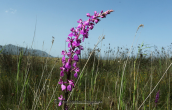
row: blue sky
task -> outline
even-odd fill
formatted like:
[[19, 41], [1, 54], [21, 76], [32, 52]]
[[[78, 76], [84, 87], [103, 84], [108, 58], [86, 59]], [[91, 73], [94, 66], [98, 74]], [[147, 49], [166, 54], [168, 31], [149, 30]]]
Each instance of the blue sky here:
[[[101, 54], [104, 55], [104, 51], [106, 51], [109, 46], [113, 49], [118, 47], [130, 48], [133, 42], [134, 39], [133, 47], [135, 47], [135, 54], [138, 50], [137, 46], [143, 42], [145, 44], [149, 44], [149, 46], [157, 46], [160, 51], [162, 46], [165, 47], [166, 51], [172, 42], [172, 10], [171, 3], [172, 5], [172, 0], [150, 0], [109, 0], [88, 0], [86, 1], [80, 0], [19, 0], [1, 0], [0, 3], [1, 4], [0, 11], [0, 45], [5, 45], [11, 44], [30, 48], [37, 49], [45, 51], [49, 53], [52, 43], [52, 35], [55, 39], [50, 54], [55, 57], [62, 57], [61, 51], [65, 49], [65, 41], [71, 32], [70, 30], [73, 26], [74, 28], [78, 26], [77, 20], [81, 19], [84, 21], [88, 20], [87, 13], [93, 15], [96, 10], [99, 14], [103, 10], [104, 12], [111, 9], [115, 11], [105, 17], [107, 18], [100, 18], [100, 22], [94, 26], [93, 30], [90, 30], [88, 38], [81, 44], [86, 48], [94, 48], [94, 44], [96, 44], [98, 40], [99, 36], [105, 35], [105, 39], [103, 41], [101, 47], [101, 42], [98, 46], [98, 48], [101, 48]], [[134, 38], [137, 29], [140, 24], [144, 24], [144, 27], [139, 29], [135, 39]], [[33, 45], [32, 44], [35, 28], [36, 24], [36, 30]], [[154, 51], [154, 47], [145, 50]]]

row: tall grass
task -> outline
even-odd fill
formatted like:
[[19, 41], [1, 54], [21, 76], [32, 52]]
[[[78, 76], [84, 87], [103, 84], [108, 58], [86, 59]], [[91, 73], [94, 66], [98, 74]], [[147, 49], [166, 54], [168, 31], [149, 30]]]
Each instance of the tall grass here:
[[[116, 53], [111, 49], [109, 43], [109, 50], [104, 51], [105, 56], [100, 56], [101, 48], [97, 48], [91, 49], [89, 48], [82, 52], [82, 56], [78, 63], [79, 67], [82, 71], [78, 74], [79, 78], [75, 80], [75, 87], [69, 95], [68, 101], [80, 101], [83, 103], [69, 103], [70, 110], [138, 110], [136, 109], [145, 110], [154, 110], [152, 109], [161, 110], [168, 110], [172, 107], [171, 98], [172, 100], [171, 89], [171, 79], [172, 75], [171, 74], [172, 70], [171, 66], [172, 62], [172, 58], [169, 53], [172, 51], [165, 52], [164, 47], [160, 53], [155, 47], [155, 51], [150, 54], [142, 52], [142, 47], [146, 45], [142, 43], [140, 47], [138, 47], [138, 53], [135, 58], [135, 54], [130, 55], [127, 53], [133, 53], [135, 48], [126, 49], [126, 51], [122, 51], [122, 48], [118, 47], [118, 51]], [[24, 56], [22, 49], [19, 55], [2, 54], [0, 57], [0, 109], [3, 110], [11, 109], [14, 110], [48, 110], [63, 109], [63, 106], [58, 107], [58, 98], [62, 93], [61, 88], [58, 83], [60, 74], [60, 69], [59, 69], [62, 65], [61, 58], [55, 58], [32, 56], [33, 55]], [[156, 108], [155, 106], [155, 98], [156, 94], [160, 89], [160, 97], [158, 103]], [[106, 37], [104, 36], [98, 40], [98, 45]], [[143, 26], [140, 25], [135, 33], [137, 33], [138, 29]], [[53, 47], [54, 40], [53, 38], [52, 43]], [[74, 79], [74, 76], [70, 76]], [[96, 103], [90, 103], [94, 101]]]

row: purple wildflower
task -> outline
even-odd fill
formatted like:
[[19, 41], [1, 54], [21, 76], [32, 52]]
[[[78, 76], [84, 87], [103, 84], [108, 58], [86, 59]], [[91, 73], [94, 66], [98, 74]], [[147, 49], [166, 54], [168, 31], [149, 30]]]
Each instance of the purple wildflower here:
[[157, 102], [158, 104], [160, 90], [156, 93], [155, 103], [155, 107], [157, 107]]
[[[112, 10], [107, 10], [104, 14], [102, 9], [101, 14], [100, 14], [95, 11], [93, 16], [89, 16], [91, 15], [89, 13], [85, 14], [88, 16], [86, 17], [91, 17], [86, 21], [82, 22], [82, 19], [80, 19], [77, 21], [79, 24], [77, 28], [76, 29], [72, 28], [69, 30], [72, 31], [68, 36], [69, 36], [66, 41], [68, 44], [69, 52], [67, 53], [66, 51], [62, 51], [63, 58], [62, 59], [63, 66], [61, 67], [60, 68], [61, 72], [60, 74], [61, 78], [59, 82], [60, 85], [61, 83], [61, 87], [62, 91], [66, 90], [65, 93], [65, 100], [62, 95], [59, 97], [60, 103], [59, 101], [59, 106], [63, 105], [62, 104], [62, 100], [63, 100], [67, 101], [68, 93], [68, 91], [72, 91], [72, 88], [74, 88], [74, 84], [73, 80], [70, 80], [70, 76], [72, 71], [75, 71], [74, 77], [77, 78], [78, 76], [77, 72], [78, 73], [80, 71], [78, 67], [77, 68], [77, 63], [79, 60], [78, 54], [79, 55], [80, 55], [80, 51], [83, 50], [83, 46], [80, 45], [81, 41], [82, 40], [78, 38], [82, 33], [83, 37], [82, 41], [84, 41], [85, 38], [88, 38], [88, 31], [93, 29], [95, 24], [94, 25], [94, 21], [96, 24], [101, 20], [97, 17], [105, 18], [107, 14], [111, 14], [109, 13], [114, 11]], [[67, 75], [67, 80], [68, 82], [64, 82], [63, 83], [62, 78], [64, 75], [65, 72]], [[64, 108], [67, 110], [68, 110], [68, 107], [66, 103], [65, 102]], [[65, 60], [65, 56], [66, 54], [69, 58], [68, 61]], [[67, 83], [68, 85], [69, 86], [64, 85], [64, 83]], [[76, 36], [75, 37], [73, 40], [72, 36]], [[72, 61], [74, 61], [74, 62], [72, 66]], [[79, 48], [77, 49], [75, 51], [75, 48]], [[73, 69], [72, 68], [73, 65]]]

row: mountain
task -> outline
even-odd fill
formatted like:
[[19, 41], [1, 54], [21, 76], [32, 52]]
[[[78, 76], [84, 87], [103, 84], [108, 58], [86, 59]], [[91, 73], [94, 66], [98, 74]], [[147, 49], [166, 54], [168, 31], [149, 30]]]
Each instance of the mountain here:
[[31, 53], [29, 54], [34, 56], [47, 57], [54, 57], [50, 55], [48, 56], [48, 53], [45, 52], [40, 50], [35, 49], [31, 50], [33, 49], [27, 49], [23, 47], [16, 46], [11, 44], [9, 44], [5, 46], [0, 45], [0, 52], [2, 48], [3, 50], [0, 54], [6, 54], [15, 55], [19, 55], [20, 54], [20, 50], [23, 50], [23, 55], [29, 55], [28, 53]]

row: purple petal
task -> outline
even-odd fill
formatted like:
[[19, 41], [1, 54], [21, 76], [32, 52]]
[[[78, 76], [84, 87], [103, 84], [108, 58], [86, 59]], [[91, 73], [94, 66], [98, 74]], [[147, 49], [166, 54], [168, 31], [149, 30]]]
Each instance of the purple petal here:
[[79, 58], [76, 54], [73, 59], [78, 62]]
[[61, 87], [62, 91], [66, 89], [66, 86], [62, 84]]
[[75, 70], [75, 72], [79, 72], [81, 70], [77, 67]]
[[62, 104], [62, 101], [60, 101], [58, 105], [59, 106], [63, 105]]
[[73, 35], [72, 31], [68, 36], [72, 37]]
[[73, 67], [76, 67], [77, 65], [77, 63], [75, 61], [73, 64]]
[[71, 85], [68, 85], [67, 88], [68, 91], [71, 91], [72, 89]]
[[65, 51], [63, 51], [62, 50], [61, 55], [65, 55]]
[[64, 72], [62, 71], [61, 70], [60, 76], [63, 77], [64, 76]]
[[68, 61], [65, 66], [67, 69], [70, 69], [71, 67], [70, 63]]
[[77, 55], [80, 55], [80, 50], [77, 49], [75, 52]]
[[63, 100], [63, 96], [61, 94], [60, 97], [58, 97], [59, 100]]
[[90, 17], [90, 14], [89, 13], [85, 14], [88, 16], [86, 17]]
[[77, 72], [76, 74], [75, 72], [74, 77], [77, 78], [78, 76]]
[[70, 30], [71, 31], [73, 32], [74, 30], [73, 26]]

